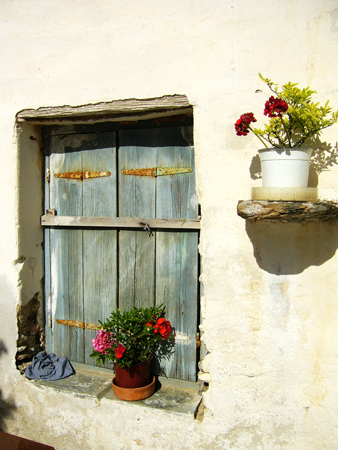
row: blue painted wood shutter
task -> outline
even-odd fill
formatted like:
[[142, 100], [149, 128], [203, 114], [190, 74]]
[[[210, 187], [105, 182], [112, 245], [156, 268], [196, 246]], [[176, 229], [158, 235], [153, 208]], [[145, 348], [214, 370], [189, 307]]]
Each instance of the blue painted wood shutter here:
[[[168, 317], [176, 331], [175, 350], [169, 360], [160, 361], [167, 376], [195, 382], [197, 358], [196, 340], [198, 309], [198, 231], [152, 230], [152, 236], [142, 229], [52, 228], [45, 229], [47, 315], [52, 325], [47, 334], [48, 349], [61, 356], [68, 356], [71, 360], [93, 364], [94, 360], [89, 357], [95, 331], [67, 324], [95, 324], [109, 316], [111, 311], [119, 307], [122, 311], [133, 306], [142, 307], [165, 303]], [[49, 155], [45, 158], [49, 181], [45, 184], [46, 209], [55, 208], [58, 216], [129, 217], [172, 219], [180, 218], [198, 219], [198, 207], [195, 188], [194, 152], [189, 137], [192, 127], [170, 127], [162, 128], [124, 130], [83, 134], [55, 135], [49, 138]], [[156, 176], [131, 175], [129, 171], [156, 168], [189, 168], [190, 172]], [[90, 172], [95, 178], [86, 178]]]

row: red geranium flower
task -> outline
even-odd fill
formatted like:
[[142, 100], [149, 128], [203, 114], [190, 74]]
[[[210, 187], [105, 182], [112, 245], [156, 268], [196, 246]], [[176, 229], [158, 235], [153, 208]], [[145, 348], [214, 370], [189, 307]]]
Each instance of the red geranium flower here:
[[267, 100], [265, 104], [264, 115], [271, 117], [281, 117], [283, 113], [285, 113], [288, 109], [288, 104], [284, 101], [282, 99], [271, 96], [268, 101]]
[[169, 335], [171, 331], [171, 323], [163, 318], [159, 318], [156, 323], [156, 327], [158, 327], [158, 330], [161, 335], [162, 339], [166, 339]]
[[246, 136], [249, 132], [250, 128], [249, 127], [251, 122], [255, 122], [257, 121], [255, 118], [253, 113], [245, 113], [247, 114], [242, 114], [238, 120], [236, 121], [235, 126], [236, 134], [239, 136]]
[[115, 349], [116, 358], [120, 359], [123, 355], [125, 353], [126, 349], [123, 345], [119, 344]]

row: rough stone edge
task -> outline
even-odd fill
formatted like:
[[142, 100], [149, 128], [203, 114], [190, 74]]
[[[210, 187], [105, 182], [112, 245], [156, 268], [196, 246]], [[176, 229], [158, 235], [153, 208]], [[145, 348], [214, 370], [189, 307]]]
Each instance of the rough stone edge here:
[[237, 214], [244, 219], [252, 221], [260, 221], [291, 222], [303, 223], [316, 222], [337, 219], [338, 217], [338, 203], [330, 201], [306, 202], [272, 201], [239, 200], [237, 207]]
[[76, 122], [87, 117], [94, 119], [102, 119], [107, 120], [110, 118], [118, 118], [122, 119], [137, 115], [149, 115], [156, 112], [168, 112], [172, 113], [176, 111], [179, 112], [193, 110], [186, 96], [176, 94], [174, 95], [164, 96], [156, 98], [115, 100], [110, 102], [103, 102], [78, 106], [71, 106], [67, 105], [55, 107], [41, 107], [37, 109], [27, 109], [19, 111], [16, 115], [17, 122], [40, 122], [57, 120], [62, 121], [70, 120]]
[[17, 305], [17, 322], [18, 334], [16, 358], [16, 368], [23, 374], [25, 370], [31, 363], [33, 357], [40, 352], [45, 350], [44, 333], [44, 329], [38, 321], [38, 312], [41, 305], [39, 298], [39, 293], [36, 293], [30, 301], [25, 305]]

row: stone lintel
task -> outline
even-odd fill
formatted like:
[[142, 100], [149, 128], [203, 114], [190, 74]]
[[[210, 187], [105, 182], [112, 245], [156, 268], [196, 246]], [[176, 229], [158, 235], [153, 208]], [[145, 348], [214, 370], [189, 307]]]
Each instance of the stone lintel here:
[[169, 95], [164, 97], [145, 99], [132, 99], [120, 100], [75, 106], [42, 107], [37, 109], [29, 109], [23, 110], [17, 113], [16, 118], [17, 122], [29, 122], [37, 124], [56, 124], [79, 123], [110, 121], [148, 119], [170, 115], [185, 114], [192, 114], [192, 107], [185, 95]]

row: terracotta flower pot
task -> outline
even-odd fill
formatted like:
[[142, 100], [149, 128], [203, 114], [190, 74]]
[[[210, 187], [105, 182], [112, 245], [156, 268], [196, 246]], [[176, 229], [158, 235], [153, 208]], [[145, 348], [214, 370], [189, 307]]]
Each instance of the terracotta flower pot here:
[[125, 368], [117, 367], [116, 362], [114, 365], [115, 376], [112, 380], [112, 386], [115, 396], [123, 400], [133, 401], [140, 400], [150, 397], [155, 392], [155, 376], [151, 378], [150, 373], [150, 361], [145, 363], [131, 366], [130, 368]]
[[146, 386], [144, 386], [137, 388], [124, 388], [116, 386], [116, 376], [112, 380], [112, 386], [114, 394], [117, 398], [128, 401], [134, 401], [141, 400], [145, 399], [149, 397], [154, 393], [155, 389], [155, 383], [156, 379], [154, 375], [151, 383]]
[[117, 387], [124, 388], [138, 388], [149, 385], [151, 381], [150, 374], [150, 361], [142, 364], [133, 365], [128, 368], [117, 367], [117, 363], [114, 363], [115, 379], [115, 383]]

